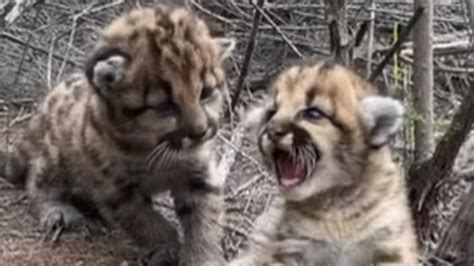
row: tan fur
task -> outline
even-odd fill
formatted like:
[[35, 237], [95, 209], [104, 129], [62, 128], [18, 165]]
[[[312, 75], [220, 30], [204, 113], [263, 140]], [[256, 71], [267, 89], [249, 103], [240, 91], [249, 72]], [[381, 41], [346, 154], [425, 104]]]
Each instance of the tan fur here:
[[[222, 265], [223, 259], [219, 249], [220, 230], [216, 225], [221, 214], [221, 194], [224, 178], [216, 173], [211, 150], [223, 104], [224, 80], [223, 62], [232, 49], [233, 41], [212, 35], [205, 22], [186, 9], [161, 6], [154, 9], [138, 9], [119, 17], [104, 29], [102, 38], [86, 64], [85, 75], [81, 73], [72, 76], [50, 91], [30, 123], [22, 140], [15, 144], [11, 155], [5, 166], [4, 173], [8, 179], [25, 183], [35, 213], [45, 229], [50, 230], [59, 227], [70, 227], [80, 223], [88, 212], [98, 212], [118, 223], [142, 245], [155, 250], [157, 254], [173, 254], [172, 261], [180, 257], [180, 265]], [[151, 197], [158, 192], [171, 189], [179, 217], [185, 229], [183, 246], [177, 252], [178, 238], [174, 228], [158, 213], [152, 210]], [[151, 258], [151, 265], [159, 265], [170, 258]]]
[[[387, 142], [373, 147], [371, 140], [384, 134], [393, 134], [393, 129], [385, 131], [386, 123], [367, 128], [368, 122], [363, 120], [367, 116], [360, 113], [362, 102], [375, 94], [372, 87], [346, 68], [327, 62], [294, 66], [279, 76], [273, 87], [272, 102], [260, 127], [259, 144], [265, 163], [279, 176], [275, 166], [275, 152], [281, 150], [294, 151], [299, 144], [315, 147], [318, 159], [315, 165], [297, 186], [283, 186], [279, 178], [279, 188], [283, 197], [275, 200], [270, 207], [256, 222], [254, 234], [249, 238], [249, 248], [229, 265], [259, 266], [271, 264], [320, 266], [417, 265], [417, 242], [406, 194], [405, 181], [398, 167], [393, 161]], [[387, 104], [379, 108], [383, 113], [389, 106], [393, 112], [393, 119], [398, 118], [399, 104], [390, 99], [377, 98], [369, 104]], [[373, 111], [374, 122], [387, 122], [397, 126], [396, 121], [378, 114], [378, 108], [365, 108]], [[304, 113], [314, 106], [325, 115], [311, 121]], [[273, 133], [278, 129], [279, 134]]]

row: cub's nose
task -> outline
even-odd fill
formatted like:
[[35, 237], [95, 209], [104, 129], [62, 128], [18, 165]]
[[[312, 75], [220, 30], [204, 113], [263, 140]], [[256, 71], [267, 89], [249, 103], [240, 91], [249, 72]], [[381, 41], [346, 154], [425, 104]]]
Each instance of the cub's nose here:
[[209, 122], [205, 111], [200, 106], [196, 105], [186, 105], [182, 110], [182, 124], [184, 131], [185, 135], [190, 139], [194, 141], [202, 141], [206, 137], [209, 126]]
[[274, 141], [276, 141], [282, 138], [289, 133], [289, 131], [288, 127], [283, 125], [280, 125], [270, 124], [267, 129], [267, 133], [270, 139]]
[[195, 141], [198, 141], [202, 139], [206, 136], [207, 131], [207, 127], [205, 125], [201, 124], [200, 125], [192, 127], [189, 128], [187, 134], [188, 132], [188, 137]]

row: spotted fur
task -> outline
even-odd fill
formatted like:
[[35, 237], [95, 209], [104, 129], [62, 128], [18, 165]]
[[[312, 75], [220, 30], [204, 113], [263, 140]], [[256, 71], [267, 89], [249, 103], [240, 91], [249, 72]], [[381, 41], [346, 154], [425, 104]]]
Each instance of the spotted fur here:
[[[3, 168], [4, 176], [13, 182], [25, 184], [34, 212], [45, 229], [69, 227], [82, 222], [87, 213], [93, 211], [116, 222], [141, 245], [160, 254], [173, 254], [180, 258], [179, 265], [222, 265], [224, 261], [219, 248], [220, 232], [218, 222], [221, 212], [221, 193], [224, 180], [215, 170], [212, 148], [223, 103], [225, 73], [222, 65], [233, 49], [234, 40], [214, 35], [204, 21], [186, 8], [161, 6], [156, 8], [138, 9], [120, 16], [103, 30], [102, 37], [87, 61], [84, 72], [73, 75], [50, 91], [37, 110], [22, 139], [13, 145], [11, 153]], [[179, 246], [177, 232], [160, 214], [152, 209], [151, 198], [155, 193], [171, 189], [177, 212], [184, 229], [184, 242]], [[163, 263], [151, 257], [152, 265]]]
[[329, 62], [321, 62], [297, 65], [286, 70], [277, 79], [272, 88], [272, 96], [262, 104], [262, 111], [253, 111], [253, 115], [260, 113], [260, 117], [252, 121], [257, 128], [260, 151], [267, 166], [274, 172], [282, 197], [276, 199], [266, 211], [256, 221], [254, 231], [249, 240], [249, 246], [229, 265], [236, 266], [291, 265], [316, 266], [417, 265], [417, 242], [406, 193], [405, 181], [393, 160], [387, 144], [402, 122], [403, 109], [398, 101], [377, 95], [370, 85], [345, 67]]

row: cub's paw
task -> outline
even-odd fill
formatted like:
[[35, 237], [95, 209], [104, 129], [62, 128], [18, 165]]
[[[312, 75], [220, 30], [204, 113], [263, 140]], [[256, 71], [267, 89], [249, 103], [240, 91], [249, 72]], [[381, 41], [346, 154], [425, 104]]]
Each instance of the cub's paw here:
[[142, 258], [140, 264], [143, 266], [178, 266], [178, 247], [159, 247], [150, 252]]
[[101, 224], [89, 222], [78, 210], [72, 206], [66, 205], [52, 205], [54, 206], [49, 206], [40, 214], [39, 221], [40, 229], [44, 232], [43, 241], [54, 243], [58, 242], [61, 236], [64, 231], [79, 231], [88, 234], [94, 234], [105, 231], [105, 226]]

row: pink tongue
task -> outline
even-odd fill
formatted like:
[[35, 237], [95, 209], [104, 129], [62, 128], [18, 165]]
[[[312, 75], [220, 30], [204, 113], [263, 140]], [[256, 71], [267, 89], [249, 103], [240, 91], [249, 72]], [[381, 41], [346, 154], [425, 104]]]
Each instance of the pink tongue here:
[[278, 161], [280, 176], [280, 181], [282, 185], [289, 186], [297, 184], [302, 176], [303, 170], [303, 166], [289, 159], [285, 158], [279, 158]]

